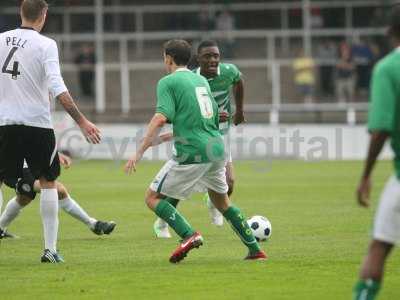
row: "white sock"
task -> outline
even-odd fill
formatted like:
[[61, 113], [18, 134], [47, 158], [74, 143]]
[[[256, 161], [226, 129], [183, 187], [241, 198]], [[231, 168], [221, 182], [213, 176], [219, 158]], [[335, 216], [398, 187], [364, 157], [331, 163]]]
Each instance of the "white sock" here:
[[1, 214], [0, 219], [0, 228], [4, 230], [5, 229], [9, 226], [14, 219], [18, 216], [23, 207], [16, 201], [16, 197], [13, 197], [7, 204], [3, 213]]
[[3, 200], [2, 190], [0, 188], [0, 214], [2, 210]]
[[59, 201], [59, 206], [66, 212], [70, 215], [82, 222], [88, 226], [93, 229], [97, 220], [89, 216], [85, 210], [73, 199], [69, 196], [68, 197]]
[[45, 249], [47, 249], [54, 253], [58, 252], [57, 251], [57, 240], [59, 220], [58, 219], [58, 198], [57, 189], [41, 189], [40, 200], [40, 211], [42, 219], [44, 234]]
[[156, 222], [158, 222], [158, 227], [160, 228], [164, 228], [169, 226], [167, 222], [160, 218], [157, 218]]

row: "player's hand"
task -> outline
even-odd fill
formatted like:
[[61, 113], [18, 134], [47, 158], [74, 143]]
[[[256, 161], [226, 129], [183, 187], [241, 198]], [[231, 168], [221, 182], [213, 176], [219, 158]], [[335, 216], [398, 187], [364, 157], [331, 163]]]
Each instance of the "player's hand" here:
[[139, 161], [140, 161], [141, 157], [139, 154], [134, 154], [127, 162], [124, 169], [126, 174], [131, 176], [132, 172], [136, 172], [136, 166]]
[[82, 132], [88, 142], [94, 144], [99, 144], [101, 140], [100, 131], [94, 124], [87, 120], [85, 120], [80, 126]]
[[70, 167], [72, 163], [72, 159], [68, 156], [61, 153], [59, 153], [59, 157], [60, 163], [65, 169], [71, 168]]
[[228, 121], [230, 116], [229, 117], [229, 113], [225, 112], [220, 112], [219, 115], [219, 122], [222, 123], [223, 123]]
[[243, 111], [239, 112], [236, 112], [234, 116], [234, 125], [236, 126], [238, 125], [246, 122], [245, 118], [244, 113]]
[[357, 200], [359, 205], [364, 207], [368, 207], [370, 204], [370, 197], [371, 183], [369, 179], [370, 178], [362, 178], [358, 187], [357, 192]]

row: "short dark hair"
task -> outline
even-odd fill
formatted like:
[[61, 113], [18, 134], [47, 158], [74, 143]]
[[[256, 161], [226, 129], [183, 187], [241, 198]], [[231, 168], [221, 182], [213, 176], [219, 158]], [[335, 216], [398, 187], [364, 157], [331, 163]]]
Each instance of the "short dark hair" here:
[[218, 47], [218, 45], [216, 41], [212, 40], [205, 40], [201, 42], [199, 43], [201, 44], [199, 44], [197, 49], [197, 53], [201, 53], [200, 52], [203, 48], [212, 47]]
[[187, 41], [183, 40], [173, 39], [175, 40], [170, 40], [165, 43], [163, 49], [164, 47], [164, 51], [165, 55], [168, 55], [172, 57], [176, 65], [181, 66], [186, 66], [188, 63], [191, 57], [191, 46]]
[[389, 20], [390, 32], [395, 38], [400, 39], [400, 5], [398, 4], [396, 5], [394, 5], [391, 11]]
[[43, 9], [47, 8], [48, 6], [47, 2], [44, 0], [24, 0], [21, 4], [21, 12], [23, 17], [27, 20], [33, 22], [37, 20], [41, 15], [43, 11]]

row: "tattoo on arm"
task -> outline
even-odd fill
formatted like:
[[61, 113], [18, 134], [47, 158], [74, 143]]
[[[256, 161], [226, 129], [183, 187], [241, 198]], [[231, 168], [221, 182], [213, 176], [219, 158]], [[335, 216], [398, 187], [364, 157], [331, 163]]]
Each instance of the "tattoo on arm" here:
[[68, 92], [64, 92], [57, 97], [58, 100], [64, 108], [65, 110], [72, 118], [77, 124], [80, 124], [84, 118], [83, 114], [80, 112], [74, 101]]

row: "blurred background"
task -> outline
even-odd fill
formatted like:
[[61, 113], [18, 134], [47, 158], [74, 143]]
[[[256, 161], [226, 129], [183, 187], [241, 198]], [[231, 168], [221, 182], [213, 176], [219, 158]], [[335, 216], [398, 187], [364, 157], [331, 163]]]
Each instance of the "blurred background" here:
[[[385, 25], [388, 8], [392, 1], [354, 0], [304, 1], [204, 1], [186, 1], [94, 0], [59, 0], [49, 2], [51, 6], [45, 33], [56, 39], [59, 43], [63, 72], [67, 84], [86, 112], [95, 115], [100, 122], [146, 122], [154, 110], [156, 81], [164, 74], [161, 51], [162, 43], [169, 38], [185, 38], [195, 45], [202, 39], [211, 38], [219, 41], [224, 61], [236, 63], [243, 72], [246, 83], [246, 108], [249, 122], [281, 122], [285, 123], [302, 122], [364, 122], [368, 96], [368, 85], [372, 67], [389, 49], [385, 36]], [[19, 25], [18, 1], [1, 0], [0, 31], [6, 31]]]
[[[195, 46], [203, 39], [214, 39], [219, 42], [223, 61], [237, 64], [244, 75], [245, 85], [245, 109], [248, 123], [271, 125], [288, 124], [340, 124], [352, 126], [365, 123], [371, 72], [375, 63], [390, 50], [385, 27], [388, 12], [394, 1], [358, 0], [344, 0], [227, 1], [122, 0], [50, 0], [50, 12], [44, 32], [56, 40], [59, 44], [63, 75], [69, 88], [84, 112], [96, 122], [105, 123], [143, 123], [148, 121], [154, 111], [156, 82], [165, 74], [162, 62], [162, 44], [170, 38], [185, 38]], [[19, 1], [1, 0], [0, 31], [6, 31], [19, 25], [18, 7]]]

